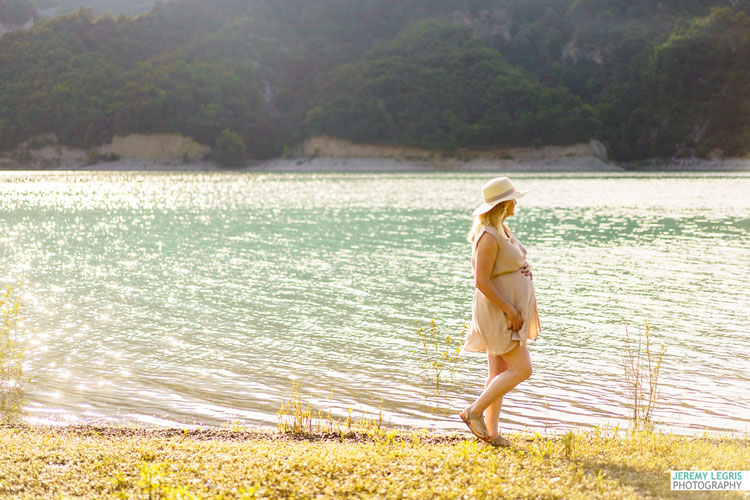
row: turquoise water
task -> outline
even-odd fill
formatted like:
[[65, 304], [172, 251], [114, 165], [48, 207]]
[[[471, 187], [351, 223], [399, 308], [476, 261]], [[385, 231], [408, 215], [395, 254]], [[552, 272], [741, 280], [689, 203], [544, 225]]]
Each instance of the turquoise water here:
[[[25, 326], [29, 332], [25, 373], [33, 378], [26, 386], [27, 421], [187, 424], [276, 424], [278, 410], [297, 380], [303, 400], [340, 416], [382, 412], [389, 425], [463, 429], [456, 413], [478, 395], [486, 378], [486, 356], [465, 353], [453, 380], [446, 379], [438, 392], [420, 363], [418, 329], [433, 318], [457, 337], [470, 317], [473, 285], [466, 231], [488, 173], [266, 173], [8, 172], [0, 174], [0, 284], [11, 283], [25, 273]], [[660, 425], [694, 432], [701, 429], [748, 431], [750, 391], [750, 174], [557, 174], [511, 174], [518, 188], [531, 189], [508, 222], [528, 250], [539, 302], [542, 333], [530, 346], [535, 373], [504, 398], [501, 426], [506, 429], [562, 429], [573, 426], [626, 423], [629, 413], [622, 363], [625, 329], [634, 336], [647, 318], [653, 329], [653, 341], [668, 347], [660, 375], [661, 403], [653, 416]]]

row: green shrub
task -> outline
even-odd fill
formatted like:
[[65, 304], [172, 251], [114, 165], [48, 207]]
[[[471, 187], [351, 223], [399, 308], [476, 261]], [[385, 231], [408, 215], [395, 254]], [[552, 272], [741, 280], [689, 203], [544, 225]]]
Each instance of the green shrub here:
[[214, 161], [219, 165], [225, 167], [241, 166], [244, 162], [247, 152], [246, 144], [240, 135], [228, 129], [224, 129], [217, 138], [213, 155]]

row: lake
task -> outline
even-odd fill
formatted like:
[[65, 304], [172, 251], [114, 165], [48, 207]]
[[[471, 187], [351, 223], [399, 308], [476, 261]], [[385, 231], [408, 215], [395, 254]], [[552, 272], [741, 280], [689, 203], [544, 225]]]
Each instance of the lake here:
[[[204, 424], [276, 425], [278, 410], [298, 382], [302, 400], [340, 417], [382, 413], [388, 425], [465, 430], [456, 414], [481, 393], [487, 372], [485, 354], [462, 354], [454, 375], [437, 388], [420, 361], [418, 329], [433, 319], [456, 339], [470, 318], [473, 288], [467, 231], [489, 173], [398, 173], [4, 172], [0, 174], [0, 285], [11, 284], [25, 274], [23, 313], [26, 330], [26, 420], [33, 423]], [[514, 173], [509, 175], [519, 189], [531, 189], [508, 222], [525, 246], [534, 274], [542, 331], [538, 340], [529, 342], [535, 373], [504, 398], [501, 427], [510, 430], [557, 430], [580, 426], [627, 424], [630, 409], [622, 362], [626, 329], [632, 338], [649, 322], [653, 344], [667, 346], [659, 378], [660, 400], [653, 417], [659, 426], [689, 433], [711, 430], [748, 432], [750, 421], [750, 173]]]

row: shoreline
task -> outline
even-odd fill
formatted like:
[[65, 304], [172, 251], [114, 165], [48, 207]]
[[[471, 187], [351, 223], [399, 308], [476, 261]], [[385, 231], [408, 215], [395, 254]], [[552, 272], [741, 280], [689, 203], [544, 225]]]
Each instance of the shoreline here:
[[126, 159], [88, 164], [66, 164], [50, 168], [40, 168], [27, 164], [1, 164], [0, 172], [89, 172], [93, 171], [170, 172], [203, 172], [322, 173], [326, 172], [339, 173], [397, 172], [412, 173], [512, 172], [527, 173], [633, 173], [664, 172], [670, 173], [689, 172], [719, 173], [724, 172], [750, 172], [750, 159], [736, 158], [705, 160], [686, 160], [664, 163], [657, 161], [618, 165], [604, 162], [595, 158], [550, 158], [535, 160], [482, 159], [452, 164], [443, 164], [427, 161], [401, 160], [390, 158], [353, 157], [349, 158], [317, 157], [313, 158], [281, 158], [251, 162], [241, 167], [220, 167], [209, 161], [184, 163], [131, 159]]
[[[503, 434], [512, 443], [508, 448], [495, 448], [477, 440], [469, 431], [440, 434], [424, 430], [404, 431], [370, 427], [353, 432], [284, 432], [234, 426], [216, 430], [117, 428], [109, 426], [47, 427], [0, 423], [0, 495], [4, 498], [54, 497], [103, 498], [286, 498], [290, 497], [361, 498], [616, 498], [671, 497], [669, 470], [742, 470], [750, 459], [750, 439], [723, 439], [681, 436], [632, 429], [620, 434], [609, 428], [571, 432], [562, 436]], [[704, 498], [743, 498], [743, 491], [705, 492]]]
[[621, 163], [609, 161], [606, 146], [593, 138], [587, 143], [528, 147], [502, 146], [479, 149], [460, 148], [455, 150], [429, 149], [407, 146], [358, 143], [325, 135], [309, 137], [280, 157], [261, 160], [246, 160], [244, 164], [234, 167], [221, 167], [210, 160], [211, 148], [179, 134], [159, 133], [115, 136], [110, 144], [104, 144], [87, 150], [60, 145], [56, 134], [44, 134], [31, 138], [12, 151], [0, 152], [0, 171], [200, 171], [223, 172], [537, 172], [608, 172], [703, 171], [750, 172], [750, 158], [668, 159], [655, 158]]
[[664, 163], [656, 161], [618, 165], [591, 158], [550, 158], [535, 160], [482, 159], [463, 162], [459, 164], [443, 164], [427, 161], [401, 160], [390, 158], [353, 157], [349, 158], [331, 157], [310, 158], [282, 158], [251, 162], [241, 167], [220, 167], [209, 161], [184, 163], [130, 159], [124, 159], [88, 164], [67, 164], [49, 168], [40, 168], [27, 164], [3, 164], [0, 172], [53, 172], [72, 171], [76, 172], [97, 171], [168, 172], [211, 172], [316, 173], [333, 172], [337, 173], [398, 172], [428, 173], [497, 172], [538, 173], [633, 173], [660, 172], [674, 173], [685, 172], [750, 172], [750, 159], [739, 158], [706, 160], [687, 160]]
[[[280, 426], [232, 423], [227, 422], [221, 425], [122, 423], [62, 423], [58, 424], [17, 422], [8, 424], [0, 420], [0, 429], [10, 428], [39, 431], [50, 431], [83, 435], [91, 434], [125, 438], [138, 438], [146, 436], [159, 437], [179, 437], [190, 435], [208, 440], [217, 439], [244, 440], [248, 439], [297, 440], [309, 441], [350, 439], [360, 441], [368, 435], [361, 430], [366, 427], [376, 425], [371, 422], [352, 424], [351, 430], [341, 434], [334, 430], [326, 431], [292, 432], [278, 430]], [[632, 424], [622, 427], [618, 425], [605, 424], [601, 426], [535, 429], [531, 428], [521, 430], [507, 429], [501, 431], [504, 436], [513, 436], [521, 440], [527, 440], [541, 435], [547, 439], [559, 439], [572, 432], [583, 434], [602, 432], [624, 440], [633, 431]], [[649, 431], [654, 434], [666, 435], [681, 439], [692, 440], [734, 441], [745, 442], [750, 446], [750, 433], [737, 430], [711, 430], [705, 429], [691, 433], [679, 428], [663, 427], [656, 426]], [[437, 443], [476, 439], [467, 428], [457, 429], [448, 429], [402, 426], [390, 426], [383, 424], [380, 432], [388, 432], [404, 435], [420, 434], [426, 441]]]
[[[434, 443], [453, 443], [461, 441], [480, 441], [465, 427], [460, 430], [432, 429], [417, 427], [393, 427], [383, 424], [378, 431], [374, 422], [353, 423], [349, 430], [342, 432], [335, 430], [281, 431], [278, 426], [226, 423], [219, 426], [203, 425], [182, 425], [86, 423], [52, 424], [0, 421], [0, 430], [57, 432], [78, 435], [90, 435], [129, 438], [153, 437], [168, 438], [190, 436], [199, 440], [209, 440], [224, 439], [234, 441], [261, 439], [289, 441], [332, 441], [350, 440], [354, 442], [375, 441], [389, 432], [402, 437], [421, 436], [423, 442]], [[533, 429], [520, 431], [504, 430], [501, 435], [512, 436], [521, 441], [527, 441], [542, 436], [547, 439], [560, 439], [571, 432], [583, 435], [604, 433], [612, 438], [625, 439], [634, 432], [640, 432], [689, 440], [734, 441], [744, 443], [750, 447], [750, 434], [739, 431], [713, 431], [705, 430], [701, 433], [686, 434], [667, 429], [654, 428], [650, 431], [634, 429], [631, 424], [623, 428], [606, 424], [602, 426], [539, 430]]]

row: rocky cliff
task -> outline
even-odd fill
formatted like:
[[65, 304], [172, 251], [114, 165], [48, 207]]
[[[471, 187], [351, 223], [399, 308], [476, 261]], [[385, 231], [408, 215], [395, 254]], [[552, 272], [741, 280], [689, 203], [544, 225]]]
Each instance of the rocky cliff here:
[[28, 29], [32, 27], [34, 23], [34, 17], [30, 17], [26, 22], [21, 24], [17, 24], [5, 23], [0, 20], [0, 39], [6, 34], [15, 31], [20, 30], [24, 30]]
[[25, 142], [4, 157], [0, 157], [0, 169], [4, 168], [77, 168], [84, 165], [115, 160], [132, 159], [167, 165], [200, 162], [212, 152], [210, 147], [200, 144], [189, 138], [176, 134], [133, 134], [126, 136], [115, 136], [111, 143], [86, 150], [67, 147], [59, 144], [54, 134], [43, 134]]
[[592, 139], [589, 143], [584, 143], [565, 146], [525, 147], [510, 147], [479, 149], [460, 149], [453, 151], [407, 147], [355, 143], [347, 140], [325, 136], [316, 136], [305, 140], [294, 154], [309, 158], [366, 158], [389, 159], [405, 162], [427, 163], [438, 166], [452, 167], [471, 163], [520, 164], [533, 164], [539, 166], [549, 166], [557, 163], [562, 167], [589, 169], [620, 169], [608, 163], [606, 148], [598, 141]]

